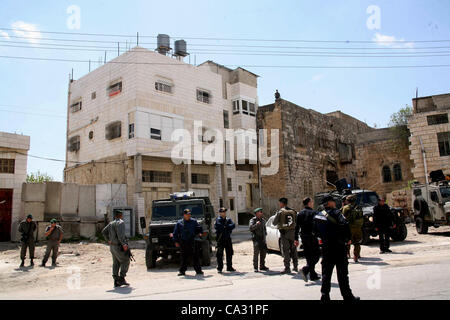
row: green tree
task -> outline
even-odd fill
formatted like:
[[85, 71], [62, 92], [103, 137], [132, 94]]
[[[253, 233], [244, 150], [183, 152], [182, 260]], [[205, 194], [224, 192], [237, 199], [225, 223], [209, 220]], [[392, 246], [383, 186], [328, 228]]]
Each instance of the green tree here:
[[27, 178], [26, 181], [29, 182], [39, 183], [51, 181], [55, 180], [52, 177], [46, 173], [42, 173], [39, 171], [35, 172], [37, 173], [33, 173], [27, 174]]
[[413, 114], [411, 106], [407, 105], [391, 115], [390, 119], [389, 126], [394, 135], [393, 141], [396, 147], [401, 148], [408, 145], [408, 139], [410, 134], [408, 127], [407, 128], [408, 120]]

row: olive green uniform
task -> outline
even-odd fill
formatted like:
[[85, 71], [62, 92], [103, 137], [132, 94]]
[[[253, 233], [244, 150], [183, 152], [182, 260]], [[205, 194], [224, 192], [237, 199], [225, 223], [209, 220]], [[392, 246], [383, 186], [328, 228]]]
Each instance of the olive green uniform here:
[[265, 219], [261, 217], [262, 218], [253, 217], [249, 223], [249, 229], [252, 234], [253, 248], [254, 248], [253, 261], [254, 269], [258, 271], [258, 257], [259, 259], [259, 268], [266, 268], [265, 264], [265, 260], [267, 252], [267, 247], [266, 238], [267, 234], [266, 223]]
[[128, 245], [125, 233], [125, 222], [121, 219], [116, 219], [110, 223], [101, 231], [106, 240], [110, 242], [110, 252], [111, 252], [113, 261], [112, 272], [114, 278], [119, 277], [125, 278], [127, 272], [129, 268], [130, 262], [130, 258], [123, 249], [123, 245]]
[[[55, 265], [57, 260], [59, 245], [59, 241], [63, 234], [63, 230], [61, 226], [57, 225], [56, 225], [54, 230], [52, 232], [47, 238], [47, 245], [44, 257], [42, 261], [43, 266], [47, 262], [50, 255], [52, 252], [52, 265]], [[45, 232], [46, 233], [51, 229], [51, 225], [50, 225], [46, 227]]]
[[298, 260], [297, 249], [294, 243], [295, 241], [296, 212], [288, 207], [279, 209], [276, 214], [274, 219], [273, 224], [276, 225], [280, 232], [281, 248], [284, 260], [285, 269], [290, 269], [290, 261], [292, 258], [294, 269], [298, 269]]
[[[350, 227], [351, 235], [351, 242], [354, 247], [353, 254], [356, 258], [360, 258], [361, 246], [361, 242], [363, 235], [362, 228], [364, 220], [363, 217], [362, 210], [358, 207], [353, 204], [348, 204], [342, 208], [342, 213], [348, 222]], [[349, 247], [349, 253], [350, 251], [350, 245]]]
[[20, 222], [18, 231], [22, 234], [21, 239], [21, 249], [20, 256], [21, 260], [25, 260], [27, 248], [29, 249], [29, 257], [32, 261], [34, 259], [35, 247], [35, 243], [34, 232], [36, 229], [36, 222], [32, 221], [30, 222], [26, 222], [28, 221], [24, 220]]

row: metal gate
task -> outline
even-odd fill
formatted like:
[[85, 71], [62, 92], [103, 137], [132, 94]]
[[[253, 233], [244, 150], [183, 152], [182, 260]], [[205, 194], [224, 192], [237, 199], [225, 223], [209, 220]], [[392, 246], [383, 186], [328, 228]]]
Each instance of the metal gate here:
[[0, 189], [0, 241], [11, 241], [11, 229], [12, 213], [12, 209], [13, 189]]

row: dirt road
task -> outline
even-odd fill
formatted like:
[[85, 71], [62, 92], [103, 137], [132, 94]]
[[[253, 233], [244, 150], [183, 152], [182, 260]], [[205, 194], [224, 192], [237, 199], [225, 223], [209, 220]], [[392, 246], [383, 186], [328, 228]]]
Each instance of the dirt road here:
[[[113, 289], [111, 273], [111, 257], [108, 245], [97, 243], [62, 243], [57, 268], [38, 267], [45, 248], [43, 243], [39, 243], [36, 249], [37, 258], [32, 269], [27, 259], [25, 268], [19, 268], [19, 244], [7, 243], [0, 243], [0, 299], [65, 299], [92, 298], [96, 299], [127, 298], [170, 298], [171, 294], [200, 289], [209, 289], [213, 292], [204, 298], [217, 298], [221, 295], [213, 295], [220, 286], [236, 287], [243, 286], [246, 281], [261, 281], [265, 278], [271, 278], [268, 283], [287, 276], [280, 276], [276, 274], [283, 269], [282, 259], [278, 253], [268, 254], [267, 263], [272, 272], [268, 274], [277, 276], [273, 278], [261, 273], [255, 274], [252, 267], [252, 244], [247, 233], [235, 236], [235, 247], [234, 265], [238, 272], [234, 274], [226, 273], [218, 275], [215, 269], [215, 257], [211, 266], [204, 268], [205, 274], [203, 278], [195, 278], [193, 269], [188, 269], [186, 278], [177, 278], [177, 264], [158, 260], [157, 268], [147, 272], [145, 264], [145, 251], [143, 242], [130, 243], [137, 262], [132, 262], [127, 279], [131, 284], [131, 288]], [[374, 240], [362, 248], [363, 258], [359, 264], [350, 263], [350, 278], [358, 272], [366, 272], [368, 267], [372, 266], [397, 268], [437, 263], [442, 260], [450, 259], [450, 227], [442, 227], [438, 229], [431, 229], [428, 235], [418, 235], [413, 225], [408, 225], [408, 238], [403, 242], [393, 242], [391, 246], [392, 254], [379, 255], [378, 241]], [[263, 289], [260, 293], [260, 297], [285, 299], [285, 296], [267, 296]], [[299, 298], [314, 299], [318, 297], [310, 295]], [[300, 258], [300, 265], [304, 264], [304, 259]], [[242, 298], [239, 294], [232, 298]], [[257, 296], [246, 298], [257, 299]], [[320, 264], [317, 269], [320, 273]]]

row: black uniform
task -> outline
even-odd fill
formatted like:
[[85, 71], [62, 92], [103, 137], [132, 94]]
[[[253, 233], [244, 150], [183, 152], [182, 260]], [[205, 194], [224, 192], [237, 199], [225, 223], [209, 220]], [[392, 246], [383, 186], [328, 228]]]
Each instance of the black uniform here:
[[355, 299], [349, 286], [347, 248], [347, 244], [351, 237], [350, 229], [348, 223], [338, 209], [329, 208], [325, 208], [325, 210], [317, 214], [314, 218], [314, 225], [315, 233], [321, 238], [323, 243], [322, 252], [322, 286], [321, 291], [323, 300], [329, 300], [329, 295], [331, 287], [331, 279], [334, 268], [336, 265], [339, 287], [344, 300], [351, 300]]
[[317, 280], [318, 276], [315, 270], [315, 266], [320, 258], [320, 249], [317, 236], [313, 232], [314, 222], [314, 218], [318, 212], [309, 207], [305, 207], [304, 209], [300, 211], [297, 215], [296, 221], [295, 238], [298, 242], [299, 237], [299, 233], [301, 238], [307, 265], [302, 268], [305, 275], [309, 275], [311, 280]]
[[390, 233], [392, 229], [393, 225], [393, 218], [392, 213], [388, 205], [384, 204], [385, 205], [378, 205], [374, 207], [374, 216], [373, 214], [375, 228], [378, 228], [380, 243], [380, 252], [388, 252], [390, 245]]
[[188, 220], [183, 219], [179, 220], [175, 226], [173, 236], [174, 241], [180, 244], [181, 258], [181, 265], [179, 270], [181, 274], [184, 274], [187, 269], [188, 261], [190, 257], [192, 257], [194, 270], [198, 273], [202, 273], [200, 262], [200, 241], [195, 240], [197, 236], [203, 232], [201, 225], [194, 219], [192, 218]]
[[227, 217], [223, 218], [219, 216], [216, 220], [214, 226], [216, 231], [217, 247], [216, 257], [217, 259], [217, 269], [222, 272], [223, 266], [223, 253], [225, 249], [226, 254], [226, 258], [227, 268], [228, 271], [233, 271], [232, 262], [233, 249], [231, 235], [232, 231], [235, 227], [235, 223], [231, 219]]

